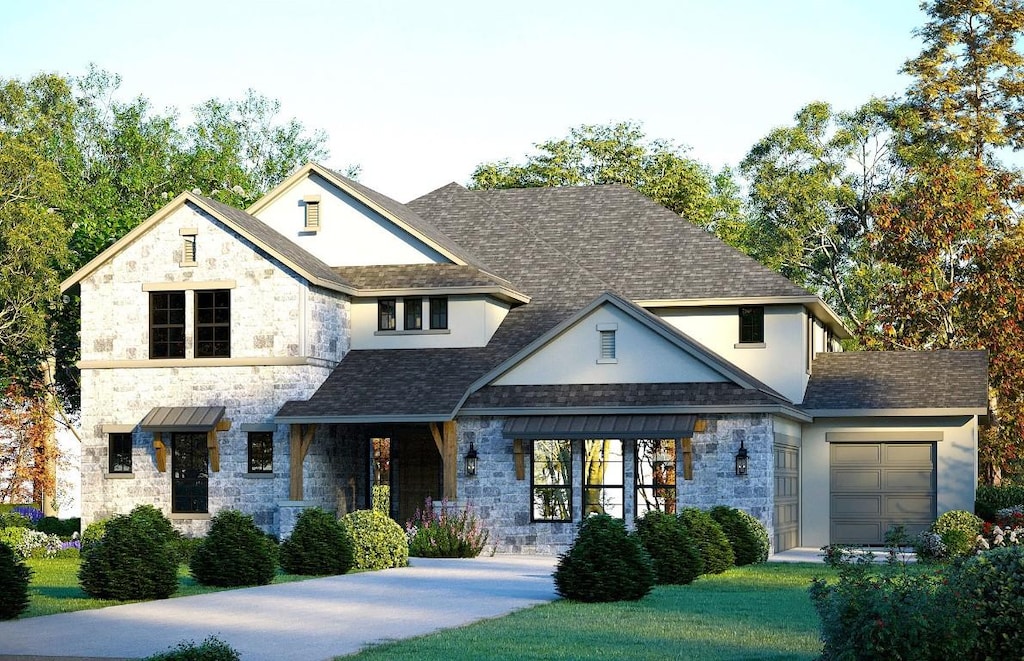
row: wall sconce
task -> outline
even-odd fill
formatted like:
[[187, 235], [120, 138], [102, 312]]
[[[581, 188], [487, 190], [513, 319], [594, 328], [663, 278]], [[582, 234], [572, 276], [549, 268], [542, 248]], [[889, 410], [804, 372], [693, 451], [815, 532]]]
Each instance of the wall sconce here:
[[735, 472], [736, 476], [743, 476], [747, 475], [748, 469], [748, 453], [744, 446], [744, 442], [741, 438], [741, 445], [735, 457]]
[[475, 449], [473, 442], [471, 440], [469, 449], [465, 456], [465, 470], [467, 476], [475, 476], [477, 472], [478, 453]]

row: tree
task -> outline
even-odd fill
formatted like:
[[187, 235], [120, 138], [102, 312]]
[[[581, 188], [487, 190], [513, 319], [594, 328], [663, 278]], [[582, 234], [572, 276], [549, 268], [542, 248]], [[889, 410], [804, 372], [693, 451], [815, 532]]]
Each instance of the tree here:
[[606, 125], [585, 125], [572, 129], [568, 137], [536, 144], [539, 153], [527, 157], [523, 164], [512, 164], [508, 159], [479, 165], [471, 176], [470, 189], [485, 189], [588, 185], [617, 183], [631, 187], [696, 224], [727, 237], [736, 235], [740, 223], [741, 205], [738, 187], [729, 169], [714, 174], [707, 166], [685, 156], [686, 149], [664, 140], [648, 140], [639, 124], [627, 122]]

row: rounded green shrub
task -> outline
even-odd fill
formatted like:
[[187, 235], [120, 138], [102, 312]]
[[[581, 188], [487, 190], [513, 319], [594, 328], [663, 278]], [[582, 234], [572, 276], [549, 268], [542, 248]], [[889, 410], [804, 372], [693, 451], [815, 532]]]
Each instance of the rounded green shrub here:
[[761, 522], [745, 511], [735, 508], [720, 505], [712, 508], [709, 512], [710, 516], [720, 525], [728, 540], [733, 550], [735, 566], [741, 566], [767, 561], [770, 548], [770, 542], [767, 530]]
[[231, 587], [270, 584], [276, 573], [276, 550], [273, 543], [255, 524], [252, 517], [236, 510], [223, 510], [213, 517], [209, 533], [195, 550], [189, 565], [192, 576], [200, 583], [208, 586]]
[[353, 541], [354, 566], [359, 569], [374, 570], [408, 565], [409, 549], [406, 534], [399, 525], [382, 512], [375, 510], [357, 510], [344, 516], [341, 521]]
[[354, 562], [353, 541], [346, 529], [335, 516], [319, 508], [311, 508], [303, 511], [298, 518], [291, 536], [280, 544], [280, 564], [286, 573], [305, 575], [332, 575], [343, 574], [350, 570]]
[[942, 514], [931, 527], [931, 531], [938, 534], [946, 547], [947, 555], [954, 558], [969, 555], [974, 551], [976, 538], [982, 532], [983, 521], [980, 517], [964, 510], [952, 510]]
[[71, 538], [76, 533], [81, 534], [81, 520], [78, 518], [60, 519], [56, 517], [47, 516], [40, 519], [35, 526], [38, 531], [59, 536], [65, 539]]
[[703, 562], [702, 574], [716, 574], [721, 573], [733, 566], [735, 558], [731, 545], [720, 525], [706, 512], [694, 507], [681, 509], [678, 515], [679, 519], [692, 537], [696, 540]]
[[15, 618], [23, 612], [29, 605], [29, 583], [32, 572], [11, 548], [4, 543], [0, 543], [0, 620], [7, 620]]
[[623, 522], [606, 514], [593, 514], [581, 521], [577, 537], [571, 547], [560, 556], [554, 576], [556, 592], [565, 598], [585, 602], [607, 602], [640, 599], [650, 592], [654, 585], [655, 575], [651, 558], [636, 535], [628, 533]]
[[198, 645], [193, 641], [183, 641], [168, 651], [147, 657], [141, 661], [240, 661], [241, 655], [229, 645], [215, 636], [210, 636]]
[[105, 531], [100, 541], [93, 544], [84, 552], [78, 576], [82, 589], [93, 597], [122, 600], [151, 599], [168, 598], [177, 588], [177, 560], [171, 544], [163, 537], [161, 528], [148, 516], [119, 515], [106, 522]]
[[32, 528], [32, 523], [30, 519], [21, 513], [13, 511], [7, 512], [0, 512], [0, 529], [11, 528]]
[[1024, 619], [1024, 546], [1008, 546], [995, 548], [966, 559], [955, 574], [951, 582], [955, 592], [959, 593], [962, 609], [971, 614], [977, 636], [976, 647], [978, 653], [975, 658], [992, 658], [1000, 656], [1000, 650], [1021, 650], [1024, 646], [1024, 628], [1020, 627]]
[[636, 522], [636, 532], [645, 549], [651, 557], [657, 583], [662, 584], [690, 584], [701, 574], [703, 564], [697, 544], [676, 516], [652, 509]]
[[173, 543], [180, 539], [181, 535], [173, 526], [170, 520], [159, 510], [153, 506], [148, 504], [137, 506], [131, 510], [129, 516], [135, 519], [148, 521], [157, 535], [161, 537], [165, 542]]
[[102, 539], [105, 533], [106, 526], [110, 519], [98, 519], [87, 526], [81, 535], [81, 549], [83, 553], [99, 543]]
[[386, 515], [390, 515], [390, 486], [385, 484], [380, 484], [372, 486], [371, 499], [371, 509], [379, 511]]

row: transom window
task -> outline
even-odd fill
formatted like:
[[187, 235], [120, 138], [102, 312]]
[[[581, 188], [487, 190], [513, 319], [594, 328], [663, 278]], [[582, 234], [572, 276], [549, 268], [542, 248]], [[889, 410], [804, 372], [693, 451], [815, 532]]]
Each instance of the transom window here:
[[584, 441], [583, 492], [583, 517], [595, 513], [606, 514], [621, 519], [624, 515], [623, 496], [624, 492], [623, 463], [623, 441], [615, 439], [592, 440], [588, 439]]
[[396, 330], [396, 299], [392, 298], [384, 298], [378, 300], [378, 330], [385, 331], [391, 331]]
[[185, 293], [181, 291], [160, 292], [150, 292], [150, 358], [154, 359], [169, 358], [185, 358]]
[[739, 309], [739, 342], [742, 344], [761, 344], [765, 342], [764, 329], [764, 306], [741, 306]]
[[252, 474], [265, 474], [273, 472], [273, 433], [268, 431], [248, 432], [248, 472]]
[[403, 298], [404, 316], [404, 330], [421, 330], [423, 326], [423, 321], [422, 312], [423, 302], [422, 298]]
[[572, 521], [571, 481], [572, 469], [571, 440], [534, 440], [532, 447], [532, 521]]
[[196, 291], [195, 296], [196, 307], [195, 314], [195, 354], [196, 358], [221, 357], [230, 357], [230, 318], [231, 314], [230, 289]]
[[430, 329], [448, 329], [448, 299], [444, 297], [431, 297], [429, 301]]
[[110, 433], [108, 436], [108, 472], [121, 474], [132, 473], [132, 433]]
[[676, 513], [676, 455], [677, 441], [673, 439], [637, 439], [636, 444], [636, 517], [641, 517], [649, 511], [656, 510], [668, 513]]

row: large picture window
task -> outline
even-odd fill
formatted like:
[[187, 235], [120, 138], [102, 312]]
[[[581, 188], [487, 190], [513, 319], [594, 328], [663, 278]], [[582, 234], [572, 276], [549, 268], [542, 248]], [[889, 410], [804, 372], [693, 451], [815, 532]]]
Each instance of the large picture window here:
[[217, 357], [221, 358], [230, 357], [230, 320], [231, 312], [230, 289], [195, 291], [195, 357], [200, 358]]
[[175, 358], [185, 358], [185, 293], [181, 291], [159, 292], [150, 292], [150, 358], [154, 359]]
[[671, 513], [676, 513], [676, 455], [677, 441], [673, 439], [637, 439], [636, 444], [636, 517], [641, 517], [649, 511], [655, 510]]
[[108, 473], [127, 474], [132, 473], [132, 433], [110, 433], [108, 436]]
[[532, 520], [537, 521], [572, 521], [571, 481], [572, 465], [571, 440], [534, 440], [532, 450]]
[[268, 431], [248, 432], [248, 473], [253, 474], [267, 474], [273, 472], [273, 433]]
[[583, 517], [593, 513], [606, 514], [618, 518], [623, 518], [624, 514], [623, 496], [624, 492], [623, 451], [623, 441], [615, 439], [591, 440], [584, 440], [583, 471]]

